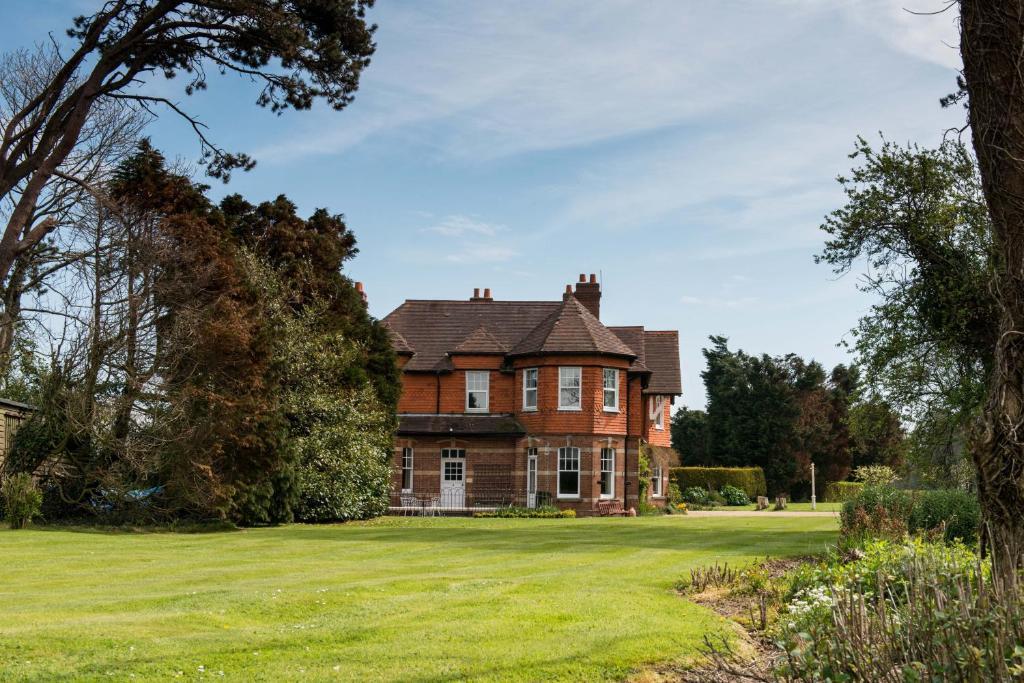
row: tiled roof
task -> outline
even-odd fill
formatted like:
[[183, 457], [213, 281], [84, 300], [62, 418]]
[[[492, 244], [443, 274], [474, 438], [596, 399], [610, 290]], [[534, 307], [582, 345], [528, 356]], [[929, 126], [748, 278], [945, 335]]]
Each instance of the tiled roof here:
[[487, 330], [486, 326], [482, 325], [474, 330], [468, 337], [452, 350], [452, 353], [469, 354], [504, 354], [508, 351], [508, 347], [506, 346]]
[[400, 414], [397, 434], [406, 436], [447, 434], [456, 435], [497, 435], [520, 436], [527, 432], [512, 416], [500, 415], [416, 415]]
[[566, 296], [562, 301], [426, 300], [408, 300], [382, 320], [391, 333], [396, 352], [412, 356], [402, 370], [409, 371], [448, 371], [452, 369], [450, 354], [498, 354], [517, 355], [555, 353], [594, 353], [624, 356], [632, 359], [631, 372], [651, 373], [645, 394], [681, 394], [678, 333], [674, 331], [647, 331], [641, 326], [606, 327], [573, 296]]
[[405, 371], [433, 371], [451, 369], [447, 354], [455, 349], [482, 325], [504, 346], [510, 349], [560, 306], [561, 302], [512, 301], [422, 300], [408, 300], [387, 316], [383, 321], [393, 330], [398, 331], [415, 353], [404, 367]]
[[511, 350], [510, 355], [529, 355], [551, 353], [594, 353], [635, 357], [635, 353], [586, 309], [575, 297], [567, 294], [559, 309], [551, 314]]
[[617, 335], [629, 348], [633, 350], [636, 356], [629, 369], [635, 372], [649, 372], [645, 361], [646, 353], [644, 341], [644, 328], [641, 326], [621, 326], [607, 328]]
[[644, 343], [646, 355], [645, 363], [652, 373], [648, 386], [644, 393], [653, 394], [668, 394], [677, 395], [682, 393], [679, 356], [679, 336], [676, 330], [656, 331], [644, 330]]
[[396, 330], [385, 321], [382, 321], [385, 327], [388, 331], [391, 337], [393, 347], [396, 353], [403, 355], [413, 355], [413, 350], [406, 339]]

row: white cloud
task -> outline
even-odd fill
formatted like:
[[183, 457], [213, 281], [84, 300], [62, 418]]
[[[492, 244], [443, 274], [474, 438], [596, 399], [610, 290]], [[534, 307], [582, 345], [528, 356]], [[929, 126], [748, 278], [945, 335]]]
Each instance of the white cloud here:
[[449, 262], [474, 264], [503, 262], [508, 261], [518, 255], [517, 251], [508, 247], [482, 244], [467, 244], [456, 252], [448, 254], [446, 258]]
[[425, 231], [448, 237], [460, 237], [468, 234], [492, 237], [504, 230], [503, 226], [486, 223], [465, 215], [456, 214], [447, 216], [438, 223], [425, 229]]

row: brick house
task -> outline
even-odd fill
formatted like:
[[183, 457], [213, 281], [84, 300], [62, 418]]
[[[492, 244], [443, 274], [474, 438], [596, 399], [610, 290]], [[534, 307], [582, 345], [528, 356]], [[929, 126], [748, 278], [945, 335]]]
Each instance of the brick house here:
[[678, 463], [678, 457], [670, 447], [670, 408], [681, 392], [678, 331], [650, 331], [640, 326], [608, 327], [600, 321], [601, 288], [594, 275], [584, 276], [557, 301], [504, 301], [492, 299], [489, 288], [467, 300], [407, 300], [384, 319], [399, 358], [403, 383], [394, 453], [392, 506], [412, 501], [435, 501], [443, 508], [457, 509], [512, 504], [532, 506], [548, 503], [591, 515], [602, 500], [620, 502], [626, 510], [637, 505], [641, 447], [650, 462], [649, 498], [655, 504], [664, 504], [668, 467]]

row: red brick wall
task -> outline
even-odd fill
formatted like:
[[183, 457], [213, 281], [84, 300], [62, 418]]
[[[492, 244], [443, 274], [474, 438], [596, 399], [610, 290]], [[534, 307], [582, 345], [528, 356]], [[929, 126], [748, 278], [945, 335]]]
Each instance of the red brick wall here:
[[[479, 464], [504, 464], [512, 466], [516, 505], [525, 505], [528, 449], [535, 446], [538, 458], [538, 492], [549, 492], [553, 504], [562, 509], [575, 509], [579, 515], [592, 514], [600, 497], [600, 452], [603, 447], [615, 448], [614, 498], [622, 501], [626, 479], [630, 481], [628, 507], [636, 505], [636, 477], [625, 472], [627, 456], [630, 470], [635, 473], [637, 455], [635, 439], [627, 440], [622, 437], [598, 438], [593, 436], [564, 435], [543, 437], [528, 437], [516, 440], [495, 438], [445, 438], [425, 437], [396, 439], [392, 471], [392, 505], [400, 505], [402, 448], [413, 447], [413, 494], [420, 496], [434, 496], [440, 493], [441, 448], [462, 448], [466, 449], [467, 497], [474, 495], [474, 467]], [[558, 449], [566, 445], [580, 449], [580, 493], [578, 498], [558, 498]]]
[[643, 403], [642, 416], [644, 423], [644, 437], [647, 442], [652, 444], [669, 447], [671, 446], [671, 433], [670, 429], [671, 407], [671, 397], [665, 395], [662, 409], [663, 429], [659, 430], [654, 425], [654, 421], [650, 419], [650, 406], [649, 401], [652, 399], [657, 400], [659, 396], [643, 396]]
[[[626, 370], [629, 364], [625, 359], [596, 356], [551, 356], [538, 358], [522, 358], [515, 361], [514, 393], [515, 415], [531, 434], [586, 433], [593, 434], [624, 435], [626, 431]], [[582, 376], [581, 399], [581, 411], [558, 410], [559, 366], [580, 367]], [[605, 411], [603, 405], [603, 371], [606, 367], [619, 370], [619, 391], [618, 412]], [[524, 411], [522, 390], [523, 368], [538, 368], [538, 405], [536, 411]]]

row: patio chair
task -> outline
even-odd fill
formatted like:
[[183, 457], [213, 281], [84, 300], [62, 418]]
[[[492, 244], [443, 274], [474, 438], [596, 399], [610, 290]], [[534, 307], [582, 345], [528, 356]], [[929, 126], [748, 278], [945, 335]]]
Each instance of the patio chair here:
[[414, 494], [401, 494], [400, 498], [401, 506], [401, 515], [403, 516], [416, 514], [417, 510], [420, 506], [420, 502]]

